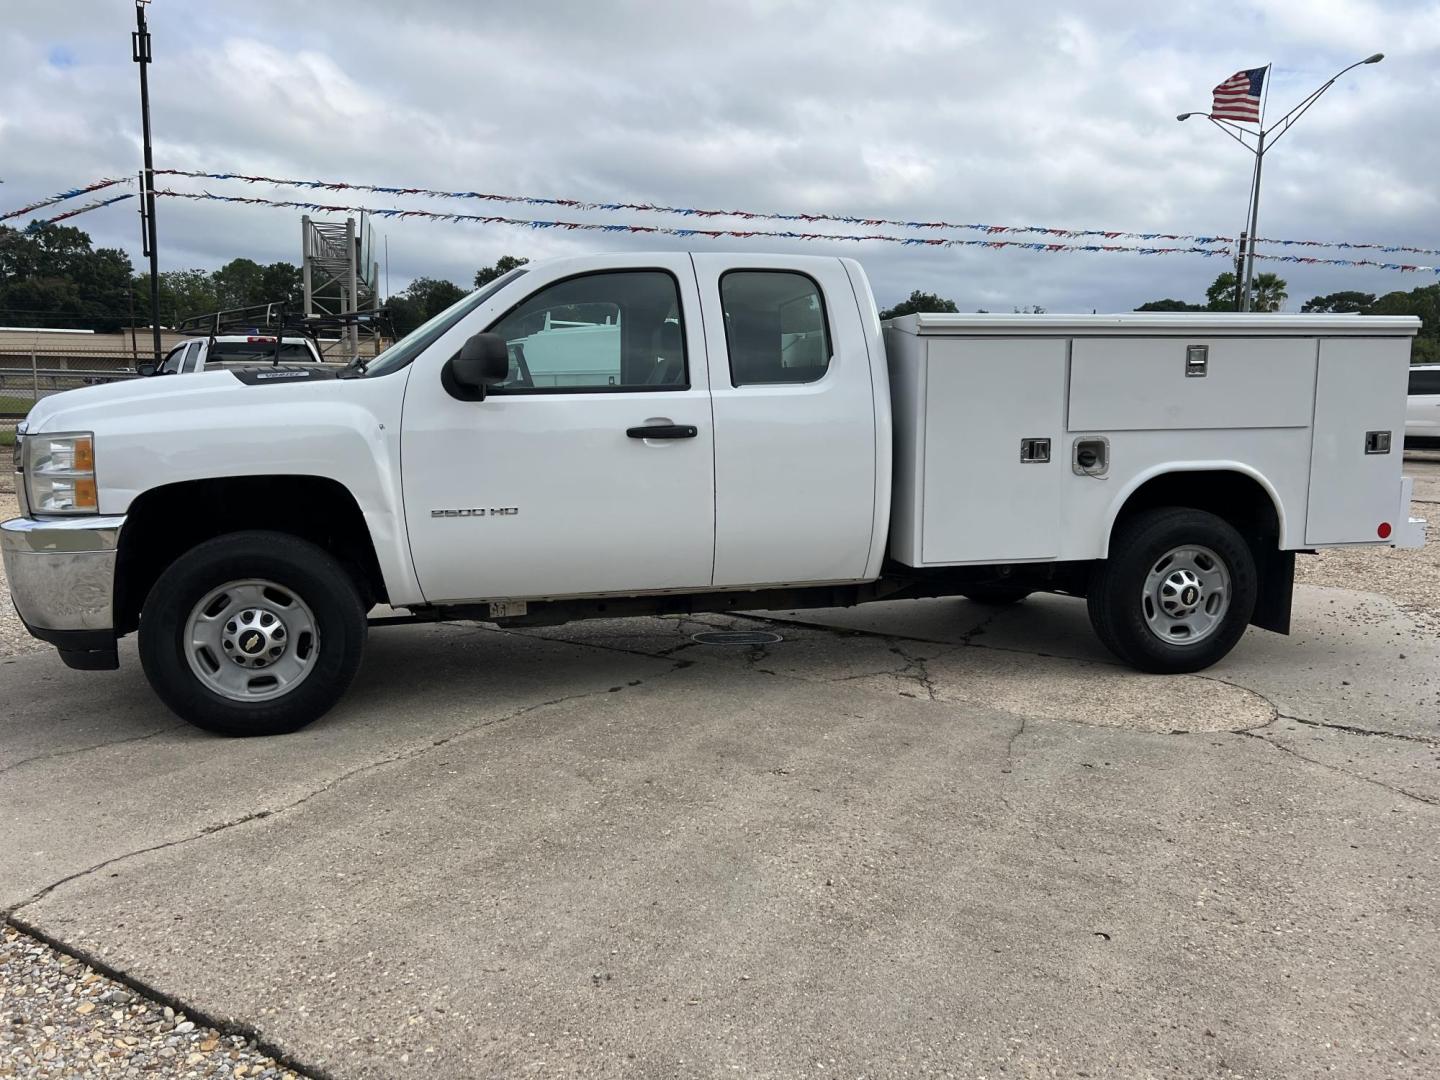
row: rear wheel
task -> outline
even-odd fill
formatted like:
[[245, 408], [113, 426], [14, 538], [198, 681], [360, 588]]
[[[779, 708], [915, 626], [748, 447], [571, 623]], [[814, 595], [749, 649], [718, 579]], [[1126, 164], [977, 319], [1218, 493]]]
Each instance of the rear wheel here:
[[322, 548], [288, 534], [255, 531], [229, 534], [203, 543], [182, 556], [161, 575], [142, 608], [139, 632], [140, 658], [148, 679], [160, 698], [182, 718], [207, 730], [234, 736], [277, 734], [297, 730], [327, 712], [351, 683], [362, 657], [367, 628], [365, 610], [352, 577]]
[[1100, 564], [1089, 588], [1088, 603], [1091, 622], [1102, 642], [1121, 659], [1142, 670], [1161, 673], [1202, 671], [1225, 656], [1243, 635], [1253, 613], [1258, 585], [1253, 555], [1244, 539], [1229, 523], [1211, 513], [1185, 508], [1162, 508], [1139, 513], [1117, 527], [1109, 558]]

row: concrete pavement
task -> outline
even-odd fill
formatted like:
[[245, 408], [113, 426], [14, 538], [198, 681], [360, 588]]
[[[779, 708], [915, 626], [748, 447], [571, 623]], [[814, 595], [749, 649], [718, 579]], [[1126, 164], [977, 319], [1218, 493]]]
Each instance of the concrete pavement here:
[[1435, 906], [1440, 785], [1440, 644], [1397, 605], [1370, 594], [1303, 589], [1291, 639], [1252, 632], [1232, 657], [1204, 676], [1158, 680], [1114, 666], [1089, 635], [1080, 603], [1044, 596], [998, 613], [955, 600], [793, 616], [773, 626], [786, 640], [762, 649], [695, 646], [696, 620], [628, 620], [508, 634], [477, 627], [416, 627], [377, 632], [359, 685], [333, 715], [294, 737], [232, 742], [178, 728], [149, 697], [131, 653], [118, 673], [70, 673], [48, 655], [0, 663], [0, 817], [10, 825], [0, 869], [0, 899], [18, 923], [218, 1020], [255, 1030], [298, 1065], [332, 1076], [1006, 1075], [1431, 1076], [1440, 1070], [1440, 917]]

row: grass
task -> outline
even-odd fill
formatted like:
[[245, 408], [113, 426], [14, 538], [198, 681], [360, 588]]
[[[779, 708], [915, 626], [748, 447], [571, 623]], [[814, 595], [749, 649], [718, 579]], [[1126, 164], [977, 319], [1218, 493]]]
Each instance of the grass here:
[[0, 446], [7, 447], [14, 445], [16, 437], [14, 429], [0, 429]]
[[26, 414], [35, 405], [35, 400], [32, 396], [0, 395], [0, 415], [11, 414]]

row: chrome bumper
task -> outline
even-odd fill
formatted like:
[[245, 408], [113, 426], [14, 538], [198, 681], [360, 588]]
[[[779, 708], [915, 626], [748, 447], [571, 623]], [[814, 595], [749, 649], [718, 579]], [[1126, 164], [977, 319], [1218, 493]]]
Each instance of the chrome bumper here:
[[0, 550], [12, 600], [23, 621], [35, 636], [51, 640], [43, 631], [109, 631], [113, 629], [113, 602], [117, 544], [124, 517], [89, 517], [43, 520], [18, 518], [0, 523]]

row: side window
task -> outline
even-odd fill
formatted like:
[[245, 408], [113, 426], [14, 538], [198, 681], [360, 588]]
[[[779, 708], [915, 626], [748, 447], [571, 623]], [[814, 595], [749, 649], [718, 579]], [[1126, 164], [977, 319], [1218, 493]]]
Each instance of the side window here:
[[1440, 395], [1440, 368], [1429, 370], [1412, 370], [1409, 375], [1408, 395]]
[[491, 388], [496, 393], [562, 392], [566, 390], [636, 391], [687, 388], [689, 384], [684, 341], [684, 326], [677, 283], [671, 274], [656, 269], [594, 273], [559, 281], [529, 296], [489, 329], [506, 340], [511, 358], [508, 380]]
[[161, 368], [163, 373], [175, 374], [180, 372], [180, 367], [188, 348], [186, 344], [182, 343], [174, 348], [166, 357]]
[[729, 271], [720, 278], [720, 289], [732, 385], [809, 383], [824, 377], [832, 356], [824, 305], [818, 284], [808, 276], [790, 271], [742, 271]]
[[199, 364], [199, 360], [202, 348], [202, 343], [198, 341], [191, 344], [188, 348], [185, 360], [182, 369], [182, 373], [187, 373], [196, 371]]

